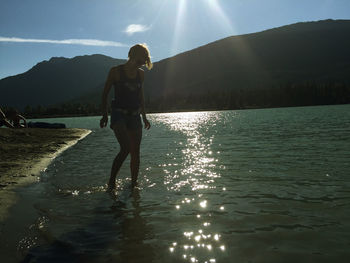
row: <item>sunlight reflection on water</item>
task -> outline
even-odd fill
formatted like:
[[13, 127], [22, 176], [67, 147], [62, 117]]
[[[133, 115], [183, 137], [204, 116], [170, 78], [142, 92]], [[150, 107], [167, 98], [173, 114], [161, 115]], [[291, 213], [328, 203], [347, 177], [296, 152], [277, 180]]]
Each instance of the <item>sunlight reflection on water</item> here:
[[[219, 117], [217, 113], [213, 112], [193, 112], [189, 113], [181, 113], [159, 114], [156, 121], [166, 126], [169, 130], [182, 134], [182, 141], [175, 141], [175, 148], [171, 154], [174, 162], [164, 166], [164, 172], [166, 176], [164, 183], [169, 191], [181, 191], [184, 187], [188, 187], [194, 192], [216, 188], [215, 179], [220, 178], [217, 167], [218, 158], [213, 156], [213, 151], [212, 147], [214, 134], [208, 134], [209, 127], [216, 123]], [[198, 194], [196, 198], [186, 197], [178, 204], [174, 207], [180, 212], [183, 210], [190, 209], [193, 219], [197, 221], [197, 229], [188, 230], [183, 232], [183, 238], [172, 243], [169, 248], [169, 252], [192, 262], [215, 262], [215, 258], [213, 258], [213, 252], [223, 252], [225, 247], [224, 243], [219, 243], [219, 234], [211, 231], [211, 223], [207, 221], [207, 217], [211, 217], [211, 213], [205, 210], [209, 207], [207, 200], [203, 200], [204, 198], [203, 194]], [[171, 167], [176, 167], [176, 169], [171, 169]], [[205, 230], [200, 229], [205, 226]], [[196, 199], [199, 203], [195, 203]], [[201, 216], [205, 217], [201, 220]]]
[[[166, 125], [170, 130], [181, 133], [185, 136], [185, 140], [180, 142], [175, 142], [177, 146], [171, 154], [176, 155], [176, 153], [181, 152], [182, 158], [178, 160], [180, 163], [176, 162], [167, 166], [179, 166], [182, 168], [171, 171], [168, 169], [164, 169], [164, 171], [167, 175], [165, 183], [170, 185], [168, 189], [180, 191], [182, 187], [190, 185], [193, 190], [213, 187], [209, 185], [216, 182], [212, 179], [220, 176], [215, 172], [218, 159], [213, 158], [211, 149], [212, 141], [212, 137], [207, 135], [208, 126], [216, 122], [218, 118], [217, 114], [213, 112], [192, 112], [190, 113], [179, 113], [159, 114], [156, 121]], [[177, 160], [177, 156], [173, 156], [173, 160]], [[174, 179], [177, 179], [175, 183]]]

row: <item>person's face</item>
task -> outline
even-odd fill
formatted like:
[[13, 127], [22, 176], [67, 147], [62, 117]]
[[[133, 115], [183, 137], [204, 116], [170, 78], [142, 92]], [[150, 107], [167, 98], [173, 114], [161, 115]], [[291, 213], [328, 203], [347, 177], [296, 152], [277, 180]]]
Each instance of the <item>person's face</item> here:
[[146, 57], [142, 56], [138, 56], [140, 57], [136, 57], [135, 60], [135, 64], [139, 67], [140, 67], [146, 64]]

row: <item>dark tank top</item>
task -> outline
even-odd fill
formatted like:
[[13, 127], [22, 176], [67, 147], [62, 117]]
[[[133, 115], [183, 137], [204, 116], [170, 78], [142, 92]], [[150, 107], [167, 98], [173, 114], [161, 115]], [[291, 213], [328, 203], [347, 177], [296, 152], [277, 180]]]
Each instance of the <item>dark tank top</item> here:
[[140, 75], [138, 70], [136, 77], [132, 79], [127, 77], [124, 66], [119, 66], [119, 73], [120, 77], [118, 81], [114, 83], [114, 101], [111, 103], [113, 108], [126, 110], [135, 111], [140, 109], [140, 95], [142, 84]]

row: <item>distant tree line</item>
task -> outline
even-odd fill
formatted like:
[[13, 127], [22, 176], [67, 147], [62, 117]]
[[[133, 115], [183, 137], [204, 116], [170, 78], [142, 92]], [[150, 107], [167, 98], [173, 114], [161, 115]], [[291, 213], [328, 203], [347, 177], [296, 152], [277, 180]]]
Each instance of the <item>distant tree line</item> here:
[[298, 84], [288, 84], [283, 86], [274, 86], [267, 88], [243, 89], [221, 90], [215, 90], [200, 94], [191, 93], [185, 96], [181, 94], [169, 94], [154, 100], [146, 97], [146, 105], [149, 111], [154, 112], [197, 110], [228, 110], [254, 108], [288, 107], [299, 106], [325, 105], [340, 104], [346, 104], [350, 103], [350, 84], [338, 83], [318, 84], [309, 82]]
[[[324, 83], [320, 84], [312, 82], [307, 82], [298, 84], [289, 84], [282, 86], [274, 86], [267, 88], [244, 89], [220, 90], [214, 90], [205, 92], [200, 94], [190, 93], [185, 94], [175, 93], [155, 98], [146, 95], [145, 102], [147, 112], [161, 112], [203, 110], [228, 110], [256, 108], [287, 107], [321, 105], [346, 104], [350, 104], [350, 85], [343, 83]], [[40, 118], [53, 117], [76, 116], [92, 116], [101, 114], [101, 105], [96, 103], [83, 103], [69, 102], [53, 106], [26, 106], [22, 114], [27, 118]]]
[[23, 113], [26, 118], [45, 118], [58, 117], [81, 116], [89, 116], [100, 115], [101, 111], [100, 106], [92, 103], [63, 103], [63, 104], [52, 106], [43, 106], [39, 105], [34, 107], [29, 105], [25, 107]]

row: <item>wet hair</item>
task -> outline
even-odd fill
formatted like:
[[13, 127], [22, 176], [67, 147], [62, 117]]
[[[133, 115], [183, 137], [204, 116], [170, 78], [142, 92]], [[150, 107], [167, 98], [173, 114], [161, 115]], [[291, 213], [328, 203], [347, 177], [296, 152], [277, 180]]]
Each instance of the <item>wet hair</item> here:
[[150, 70], [153, 66], [152, 61], [151, 63], [150, 53], [148, 48], [146, 44], [136, 44], [130, 48], [128, 55], [129, 59], [144, 59], [145, 64], [147, 68], [148, 69]]

